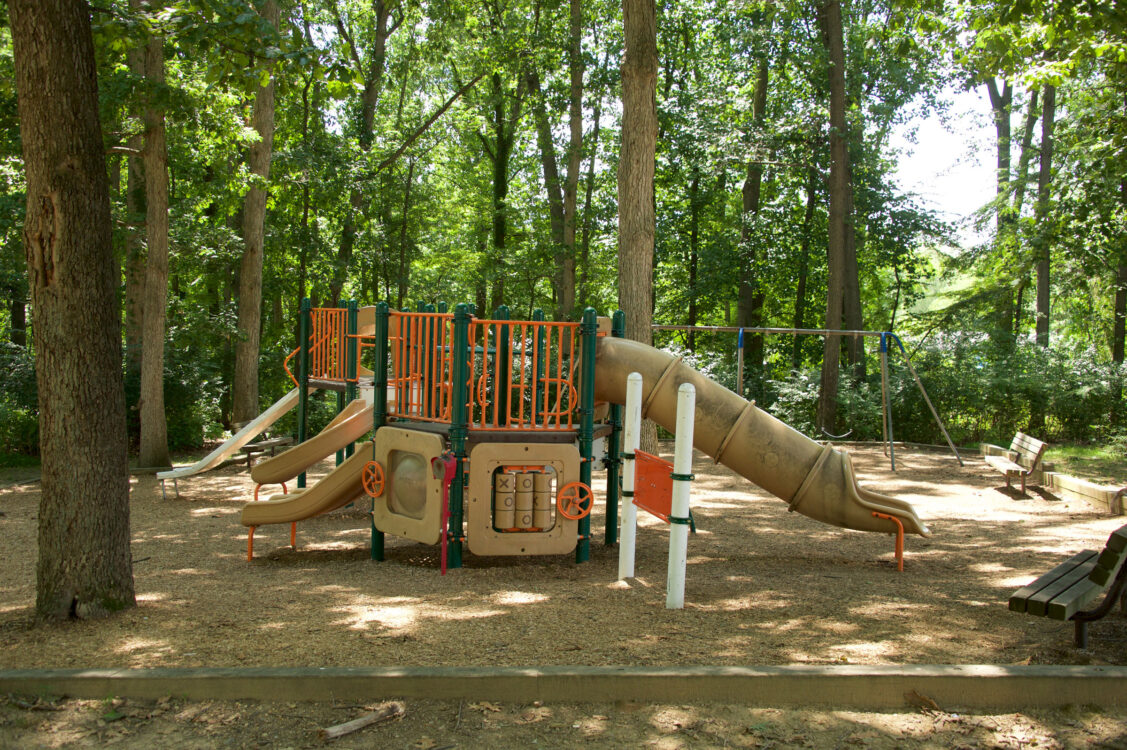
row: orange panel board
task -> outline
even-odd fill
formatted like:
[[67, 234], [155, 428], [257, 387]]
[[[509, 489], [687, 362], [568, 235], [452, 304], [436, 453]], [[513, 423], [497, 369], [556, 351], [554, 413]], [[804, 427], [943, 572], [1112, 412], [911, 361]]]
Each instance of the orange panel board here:
[[654, 455], [640, 450], [635, 450], [635, 485], [634, 505], [658, 517], [667, 522], [671, 511], [673, 481], [672, 476], [673, 464]]

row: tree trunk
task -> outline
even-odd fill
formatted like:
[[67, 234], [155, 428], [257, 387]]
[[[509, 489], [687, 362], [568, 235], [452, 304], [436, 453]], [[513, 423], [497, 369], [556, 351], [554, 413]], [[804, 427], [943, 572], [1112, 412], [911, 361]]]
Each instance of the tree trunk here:
[[[751, 224], [753, 217], [757, 217], [760, 209], [763, 168], [762, 164], [763, 154], [753, 154], [747, 165], [747, 172], [741, 193], [742, 201], [740, 255], [740, 279], [737, 308], [737, 325], [741, 327], [763, 327], [762, 311], [765, 299], [765, 292], [757, 277], [755, 241], [751, 233]], [[765, 118], [769, 69], [766, 57], [760, 57], [757, 69], [756, 91], [752, 106], [753, 127], [758, 131], [762, 129]], [[749, 336], [745, 368], [751, 371], [754, 388], [758, 389], [758, 380], [762, 373], [764, 353], [764, 335], [756, 333]]]
[[26, 311], [25, 294], [20, 284], [12, 283], [9, 287], [10, 300], [9, 305], [10, 316], [9, 331], [9, 340], [12, 344], [22, 347], [26, 346]]
[[[126, 373], [130, 376], [139, 376], [142, 358], [143, 305], [146, 257], [144, 235], [144, 221], [146, 216], [144, 163], [141, 155], [130, 155], [127, 160], [126, 202], [127, 228], [125, 244], [125, 290], [124, 313]], [[138, 78], [144, 78], [146, 74], [146, 50], [144, 46], [137, 46], [130, 49], [127, 54], [128, 65], [132, 74]], [[127, 141], [128, 148], [140, 154], [144, 147], [144, 138], [142, 134], [135, 134]], [[138, 14], [141, 9], [141, 0], [130, 0], [130, 10]]]
[[[618, 302], [625, 314], [626, 336], [648, 345], [652, 342], [654, 240], [655, 236], [654, 179], [657, 128], [656, 99], [657, 53], [655, 0], [623, 0], [623, 21], [625, 49], [621, 70], [622, 92], [622, 117], [620, 159], [618, 171]], [[642, 441], [644, 449], [656, 448], [656, 429], [651, 426], [643, 430]]]
[[594, 124], [590, 140], [590, 156], [585, 183], [585, 197], [580, 257], [580, 272], [579, 291], [577, 303], [581, 306], [586, 306], [590, 299], [590, 238], [592, 227], [592, 206], [595, 178], [595, 169], [598, 153], [598, 143], [600, 131], [601, 107], [602, 102], [600, 97], [595, 104], [593, 115]]
[[38, 516], [37, 614], [53, 618], [100, 616], [135, 604], [130, 552], [128, 460], [121, 361], [120, 310], [116, 300], [109, 197], [98, 108], [96, 66], [87, 5], [61, 0], [10, 0], [8, 7], [13, 42], [21, 137], [27, 180], [27, 207], [24, 239], [33, 315], [42, 463], [41, 497]]
[[[699, 168], [694, 165], [692, 177], [689, 188], [690, 229], [689, 242], [688, 273], [688, 314], [687, 325], [696, 327], [698, 315], [697, 298], [697, 278], [699, 254], [699, 229], [701, 205], [699, 193]], [[690, 329], [686, 338], [687, 347], [689, 351], [696, 352], [696, 332]]]
[[[1010, 185], [1011, 159], [1011, 141], [1012, 83], [1003, 79], [1001, 91], [997, 81], [991, 76], [986, 81], [996, 133], [996, 196], [1001, 206], [1008, 203], [1006, 195]], [[1012, 343], [1007, 332], [1013, 329], [1014, 313], [1013, 290], [999, 295], [997, 302], [995, 336], [998, 342], [1007, 346]], [[1014, 240], [1015, 218], [1007, 209], [999, 208], [996, 215], [995, 249], [1000, 253]]]
[[[847, 151], [845, 195], [845, 235], [843, 273], [843, 324], [846, 329], [855, 330], [864, 330], [864, 324], [860, 292], [856, 222], [857, 215], [855, 208], [851, 161], [848, 157], [848, 144]], [[863, 381], [866, 376], [864, 337], [852, 336], [846, 339], [845, 345], [854, 380]]]
[[[259, 414], [259, 365], [262, 307], [262, 279], [264, 255], [265, 216], [274, 132], [274, 81], [272, 76], [268, 84], [257, 89], [251, 123], [261, 139], [250, 146], [248, 158], [249, 171], [255, 178], [244, 200], [243, 223], [244, 249], [239, 271], [237, 339], [235, 347], [232, 417], [236, 423], [250, 421]], [[280, 14], [276, 0], [267, 0], [261, 10], [262, 17], [277, 30]]]
[[[166, 323], [169, 239], [169, 184], [164, 111], [151, 102], [147, 102], [144, 115], [145, 131], [144, 162], [146, 201], [146, 223], [147, 251], [143, 305], [139, 465], [145, 467], [165, 467], [170, 465], [164, 398], [164, 351]], [[157, 36], [149, 40], [146, 49], [146, 77], [152, 86], [161, 86], [164, 81], [163, 40]]]
[[[838, 0], [825, 0], [820, 10], [829, 64], [830, 111], [830, 137], [829, 211], [827, 257], [828, 263], [826, 329], [835, 330], [841, 327], [843, 303], [849, 181], [847, 131], [845, 112], [844, 46], [840, 4]], [[819, 429], [832, 432], [836, 421], [837, 394], [839, 377], [840, 343], [838, 336], [828, 335], [825, 339], [817, 422]]]
[[[376, 16], [375, 29], [371, 46], [368, 52], [366, 70], [357, 49], [352, 46], [352, 39], [338, 13], [336, 20], [338, 33], [349, 42], [355, 72], [364, 79], [364, 88], [362, 92], [358, 139], [360, 147], [366, 154], [374, 141], [374, 116], [381, 92], [385, 68], [387, 39], [399, 25], [389, 26], [390, 8], [383, 0], [373, 0], [372, 6]], [[330, 283], [331, 306], [338, 305], [354, 250], [358, 229], [357, 218], [364, 208], [364, 195], [358, 187], [350, 191], [335, 267]]]
[[1037, 241], [1035, 248], [1037, 260], [1036, 274], [1037, 278], [1037, 306], [1036, 339], [1039, 346], [1048, 347], [1050, 338], [1050, 255], [1052, 240], [1052, 231], [1049, 225], [1049, 205], [1053, 147], [1053, 135], [1055, 112], [1055, 86], [1045, 85], [1042, 112], [1042, 133], [1038, 184], [1036, 233]]
[[[793, 327], [799, 329], [805, 328], [805, 313], [809, 264], [809, 253], [811, 241], [812, 225], [815, 208], [818, 182], [819, 178], [817, 170], [812, 167], [808, 170], [807, 197], [803, 223], [800, 249], [799, 268], [794, 310]], [[792, 370], [798, 370], [801, 364], [802, 355], [801, 336], [796, 335], [792, 344]]]
[[582, 0], [569, 0], [569, 47], [568, 54], [570, 81], [569, 90], [569, 140], [566, 159], [566, 172], [563, 191], [564, 213], [563, 252], [561, 277], [559, 320], [571, 319], [575, 305], [576, 289], [576, 259], [577, 195], [583, 144], [583, 113], [582, 108], [584, 68], [581, 45], [583, 26]]
[[[555, 264], [554, 281], [557, 303], [556, 320], [568, 320], [574, 307], [574, 254], [569, 252], [565, 242], [565, 212], [564, 197], [559, 175], [551, 126], [547, 113], [538, 73], [532, 70], [527, 76], [529, 91], [532, 96], [538, 144], [540, 148], [542, 167], [549, 208], [550, 234]], [[571, 260], [569, 278], [568, 260]]]
[[401, 307], [407, 294], [410, 277], [410, 256], [407, 250], [409, 238], [408, 233], [408, 221], [410, 209], [411, 193], [416, 163], [412, 158], [409, 163], [409, 169], [405, 184], [402, 214], [399, 237], [399, 253], [398, 294], [399, 306]]

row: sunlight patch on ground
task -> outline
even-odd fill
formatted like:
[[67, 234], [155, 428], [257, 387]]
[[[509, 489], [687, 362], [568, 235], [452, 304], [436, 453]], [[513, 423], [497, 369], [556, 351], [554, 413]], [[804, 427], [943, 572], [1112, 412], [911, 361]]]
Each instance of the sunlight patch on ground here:
[[207, 507], [193, 509], [188, 513], [194, 517], [201, 517], [217, 515], [233, 515], [237, 513], [241, 513], [241, 508], [225, 507]]
[[167, 601], [168, 595], [163, 592], [147, 592], [142, 594], [137, 594], [135, 598], [138, 604], [145, 603], [153, 603]]
[[494, 593], [490, 598], [493, 603], [500, 606], [511, 605], [518, 605], [545, 602], [550, 598], [546, 595], [528, 592], [514, 591], [503, 591]]

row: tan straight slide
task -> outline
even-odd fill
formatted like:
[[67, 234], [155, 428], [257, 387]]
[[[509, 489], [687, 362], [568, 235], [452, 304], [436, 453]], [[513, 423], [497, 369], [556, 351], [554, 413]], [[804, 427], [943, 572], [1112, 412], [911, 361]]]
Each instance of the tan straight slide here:
[[251, 472], [252, 479], [259, 484], [274, 484], [288, 481], [331, 454], [360, 439], [370, 431], [373, 425], [372, 394], [370, 389], [365, 396], [352, 401], [316, 436], [254, 466]]
[[[239, 430], [233, 436], [196, 463], [156, 473], [159, 479], [176, 479], [204, 472], [216, 467], [227, 458], [251, 442], [254, 438], [272, 425], [298, 403], [299, 390], [295, 387], [256, 418]], [[310, 388], [308, 393], [313, 393], [317, 388]]]
[[630, 340], [602, 336], [597, 343], [595, 373], [595, 400], [624, 404], [628, 374], [638, 371], [643, 377], [642, 414], [671, 432], [675, 430], [677, 391], [682, 383], [691, 383], [696, 389], [694, 446], [754, 483], [788, 503], [791, 510], [831, 525], [858, 530], [891, 533], [897, 530], [893, 521], [873, 516], [875, 512], [898, 518], [905, 532], [928, 536], [930, 532], [909, 503], [864, 489], [856, 481], [849, 456], [810, 439], [665, 352]]
[[360, 498], [365, 495], [362, 483], [363, 468], [373, 455], [373, 443], [369, 441], [357, 447], [356, 453], [310, 488], [285, 495], [274, 495], [269, 500], [249, 503], [244, 506], [241, 516], [241, 523], [245, 526], [255, 526], [295, 522], [330, 512]]

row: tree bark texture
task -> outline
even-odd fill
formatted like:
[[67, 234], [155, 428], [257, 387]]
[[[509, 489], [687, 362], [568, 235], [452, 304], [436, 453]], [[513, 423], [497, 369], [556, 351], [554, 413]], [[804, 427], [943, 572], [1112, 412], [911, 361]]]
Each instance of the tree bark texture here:
[[1056, 91], [1054, 86], [1045, 85], [1042, 109], [1042, 129], [1036, 217], [1036, 235], [1037, 241], [1035, 245], [1037, 288], [1036, 300], [1037, 306], [1036, 339], [1039, 346], [1048, 347], [1050, 339], [1050, 270], [1052, 231], [1049, 222], [1050, 189], [1052, 176], [1053, 136], [1055, 113]]
[[[164, 399], [164, 351], [166, 323], [169, 240], [169, 184], [164, 111], [149, 101], [144, 112], [145, 136], [144, 156], [147, 250], [143, 303], [139, 465], [146, 467], [165, 467], [171, 464], [167, 443], [167, 428]], [[146, 46], [146, 77], [150, 86], [156, 87], [164, 85], [163, 39], [154, 36]]]
[[[849, 178], [847, 132], [845, 113], [844, 45], [840, 4], [838, 0], [825, 0], [821, 9], [825, 45], [828, 53], [830, 100], [829, 116], [830, 134], [829, 210], [827, 255], [828, 263], [826, 329], [831, 330], [841, 329], [843, 307], [845, 253]], [[836, 419], [837, 395], [839, 377], [840, 337], [829, 335], [825, 339], [817, 422], [822, 430], [833, 431]]]
[[98, 111], [96, 67], [87, 5], [61, 0], [9, 0], [24, 165], [27, 173], [27, 209], [24, 238], [32, 307], [39, 405], [42, 476], [39, 514], [36, 610], [43, 617], [94, 617], [135, 604], [129, 542], [128, 468], [121, 358], [120, 313], [116, 296], [108, 189]]
[[653, 288], [652, 283], [655, 228], [655, 214], [653, 200], [657, 122], [655, 97], [656, 93], [657, 59], [655, 6], [653, 0], [623, 0], [625, 52], [621, 70], [623, 109], [618, 186], [618, 254], [619, 306], [625, 313], [627, 337], [648, 344], [652, 343]]
[[[261, 345], [262, 279], [264, 256], [265, 217], [274, 133], [274, 76], [268, 83], [257, 90], [253, 107], [252, 124], [261, 139], [249, 147], [248, 166], [254, 180], [244, 199], [243, 224], [244, 252], [240, 263], [238, 301], [238, 338], [235, 347], [232, 417], [236, 423], [250, 421], [259, 414], [259, 358]], [[275, 0], [268, 0], [261, 9], [262, 16], [276, 29], [279, 23], [279, 9]]]
[[[656, 109], [656, 83], [658, 63], [656, 36], [656, 14], [654, 0], [623, 0], [623, 15], [625, 50], [621, 69], [622, 91], [622, 125], [617, 187], [618, 205], [618, 302], [625, 315], [625, 336], [646, 344], [652, 344], [654, 242], [655, 235], [654, 178], [658, 124]], [[643, 450], [654, 451], [657, 446], [656, 426], [647, 421], [643, 425], [640, 443]]]

